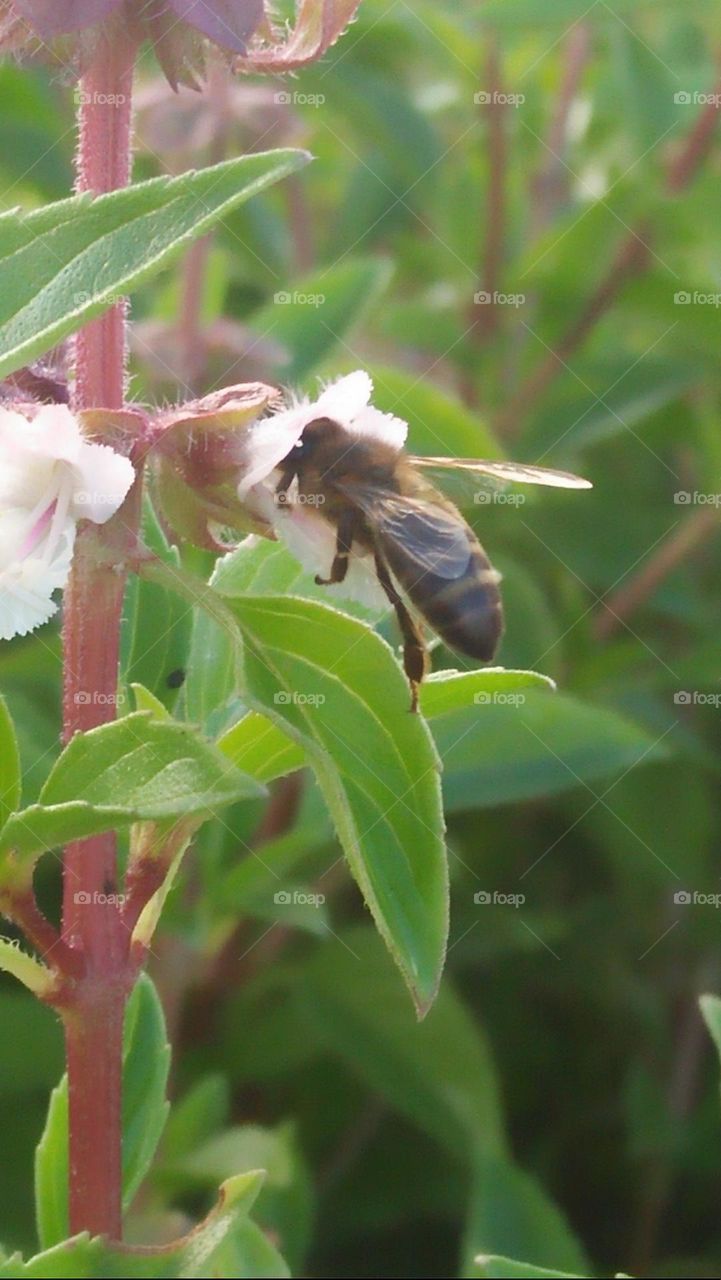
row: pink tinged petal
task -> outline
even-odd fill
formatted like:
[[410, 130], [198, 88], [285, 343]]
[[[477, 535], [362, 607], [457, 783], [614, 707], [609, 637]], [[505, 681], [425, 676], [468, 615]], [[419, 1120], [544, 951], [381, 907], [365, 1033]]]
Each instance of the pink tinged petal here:
[[264, 0], [168, 0], [168, 6], [176, 16], [191, 25], [220, 46], [241, 54], [246, 52], [248, 38], [255, 32], [264, 18]]
[[93, 25], [107, 17], [122, 4], [124, 0], [14, 0], [14, 9], [29, 22], [42, 39], [47, 39]]
[[98, 524], [104, 524], [121, 506], [135, 478], [134, 469], [129, 459], [117, 453], [109, 446], [81, 442], [79, 456], [74, 468], [76, 479], [73, 489], [71, 510], [72, 519], [86, 518]]
[[364, 370], [359, 370], [338, 379], [324, 388], [314, 407], [316, 417], [327, 417], [349, 428], [351, 421], [368, 406], [373, 390], [373, 381]]
[[52, 597], [54, 591], [65, 586], [70, 572], [75, 534], [74, 522], [67, 522], [52, 558], [49, 562], [41, 556], [32, 556], [16, 561], [0, 573], [0, 640], [8, 640], [17, 635], [24, 635], [48, 621], [58, 609]]
[[289, 38], [254, 50], [247, 57], [238, 59], [235, 66], [238, 71], [253, 71], [257, 70], [281, 72], [294, 70], [321, 57], [336, 41], [355, 14], [361, 0], [299, 0], [295, 26]]

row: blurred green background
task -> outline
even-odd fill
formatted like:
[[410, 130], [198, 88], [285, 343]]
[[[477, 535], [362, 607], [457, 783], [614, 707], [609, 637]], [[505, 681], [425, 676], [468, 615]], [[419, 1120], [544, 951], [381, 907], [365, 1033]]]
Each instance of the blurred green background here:
[[[452, 872], [451, 944], [439, 1003], [419, 1028], [391, 961], [375, 938], [311, 781], [300, 774], [277, 784], [268, 812], [247, 802], [202, 835], [174, 898], [151, 965], [176, 1047], [172, 1091], [179, 1106], [136, 1216], [146, 1222], [202, 1208], [224, 1175], [263, 1163], [271, 1170], [258, 1215], [298, 1274], [357, 1277], [468, 1274], [472, 1254], [486, 1250], [576, 1272], [716, 1276], [720, 1259], [721, 1127], [717, 1066], [696, 1005], [699, 991], [719, 989], [719, 639], [719, 358], [721, 285], [718, 9], [704, 0], [631, 3], [626, 0], [363, 0], [358, 20], [323, 62], [292, 80], [227, 80], [217, 67], [204, 94], [172, 95], [147, 58], [138, 81], [137, 176], [150, 176], [282, 144], [308, 146], [316, 162], [235, 214], [177, 270], [134, 298], [132, 395], [157, 402], [255, 378], [313, 389], [318, 380], [362, 366], [374, 374], [378, 406], [408, 419], [416, 452], [511, 457], [579, 471], [595, 484], [590, 494], [535, 492], [464, 507], [503, 577], [508, 626], [499, 661], [551, 674], [560, 692], [448, 715], [433, 726], [443, 760]], [[0, 1240], [32, 1249], [32, 1154], [63, 1059], [58, 1027], [8, 980], [2, 983]], [[74, 140], [72, 92], [56, 69], [0, 67], [0, 203], [31, 206], [68, 193]], [[20, 725], [30, 794], [55, 758], [59, 715], [59, 640], [51, 628], [0, 653], [0, 684]], [[179, 621], [133, 677], [162, 691], [181, 661], [187, 638]], [[325, 907], [277, 908], [268, 889], [282, 883], [325, 894]], [[58, 895], [58, 860], [45, 858], [39, 886], [52, 911]], [[440, 649], [436, 666], [459, 665]]]

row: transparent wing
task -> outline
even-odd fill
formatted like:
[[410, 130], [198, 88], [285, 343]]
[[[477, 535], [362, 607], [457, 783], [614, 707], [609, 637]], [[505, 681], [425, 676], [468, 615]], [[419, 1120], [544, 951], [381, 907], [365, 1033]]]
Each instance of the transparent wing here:
[[378, 537], [383, 541], [390, 542], [421, 570], [449, 580], [459, 578], [467, 571], [472, 552], [469, 531], [461, 518], [430, 502], [401, 496], [382, 488], [354, 484], [337, 486], [367, 517]]
[[593, 488], [591, 482], [569, 472], [516, 463], [511, 461], [497, 461], [477, 459], [458, 459], [442, 457], [414, 456], [409, 459], [417, 467], [441, 472], [446, 471], [462, 472], [491, 477], [499, 481], [527, 483], [561, 488], [578, 489], [586, 489]]

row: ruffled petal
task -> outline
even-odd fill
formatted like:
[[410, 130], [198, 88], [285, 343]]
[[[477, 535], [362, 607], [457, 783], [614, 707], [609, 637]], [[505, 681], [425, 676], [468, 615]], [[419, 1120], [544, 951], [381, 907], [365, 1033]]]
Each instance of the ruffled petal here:
[[56, 613], [57, 606], [52, 597], [54, 591], [65, 586], [70, 571], [75, 535], [75, 523], [69, 520], [64, 528], [53, 557], [50, 563], [37, 554], [15, 562], [0, 573], [0, 640], [8, 640], [17, 635], [24, 635], [46, 622]]
[[314, 408], [307, 402], [302, 402], [293, 408], [281, 412], [252, 426], [246, 434], [241, 478], [238, 487], [238, 496], [242, 500], [252, 488], [267, 478], [278, 465], [291, 451], [300, 440], [305, 426], [315, 417]]
[[327, 417], [348, 428], [352, 422], [369, 404], [373, 389], [373, 382], [368, 373], [362, 370], [358, 370], [337, 380], [325, 387], [314, 406], [314, 417]]
[[400, 450], [404, 447], [408, 433], [408, 424], [403, 420], [393, 415], [384, 413], [369, 405], [361, 411], [354, 419], [350, 428], [355, 435], [372, 437]]
[[86, 518], [98, 524], [105, 523], [121, 506], [136, 476], [131, 461], [107, 446], [82, 442], [75, 469], [78, 479], [73, 493], [71, 513], [75, 519]]

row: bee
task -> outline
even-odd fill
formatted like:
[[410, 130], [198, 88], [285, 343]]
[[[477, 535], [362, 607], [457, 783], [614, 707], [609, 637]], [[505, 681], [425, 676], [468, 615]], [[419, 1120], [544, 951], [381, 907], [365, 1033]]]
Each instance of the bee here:
[[591, 483], [569, 473], [507, 462], [414, 456], [380, 439], [355, 435], [330, 418], [322, 417], [308, 423], [298, 444], [279, 465], [280, 477], [275, 490], [276, 503], [286, 503], [293, 485], [300, 502], [314, 502], [320, 515], [335, 528], [335, 551], [328, 576], [315, 575], [318, 586], [343, 583], [354, 548], [372, 556], [378, 580], [396, 614], [404, 643], [404, 667], [411, 689], [411, 712], [417, 712], [420, 686], [428, 669], [428, 652], [417, 614], [421, 616], [453, 651], [484, 663], [493, 660], [504, 626], [498, 574], [476, 536], [455, 505], [430, 482], [425, 471], [461, 470], [503, 481], [516, 481], [568, 488], [591, 488]]

